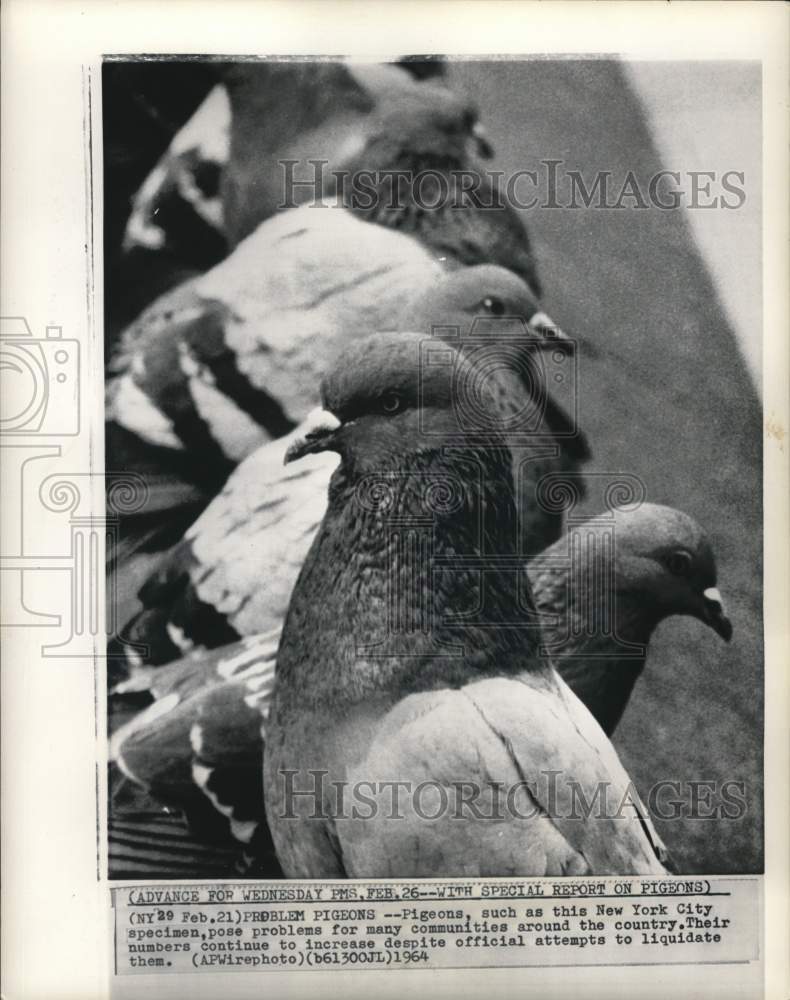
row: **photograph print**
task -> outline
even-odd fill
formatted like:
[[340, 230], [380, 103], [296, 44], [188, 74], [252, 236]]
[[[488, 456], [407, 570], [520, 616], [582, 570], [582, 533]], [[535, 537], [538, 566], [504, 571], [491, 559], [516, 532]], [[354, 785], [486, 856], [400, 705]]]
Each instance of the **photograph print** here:
[[114, 531], [107, 552], [110, 879], [526, 877], [743, 874], [763, 872], [763, 537], [761, 359], [761, 72], [756, 61], [640, 62], [622, 58], [461, 57], [405, 54], [385, 63], [332, 58], [106, 56], [101, 72], [107, 505]]

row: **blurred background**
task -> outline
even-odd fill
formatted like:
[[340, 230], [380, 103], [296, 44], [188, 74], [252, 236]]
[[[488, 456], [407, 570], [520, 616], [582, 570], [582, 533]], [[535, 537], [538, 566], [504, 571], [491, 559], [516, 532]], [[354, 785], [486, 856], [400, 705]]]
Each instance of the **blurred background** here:
[[[746, 806], [742, 816], [656, 820], [682, 873], [749, 873], [762, 871], [762, 421], [759, 394], [761, 331], [761, 72], [757, 63], [623, 63], [612, 59], [555, 59], [451, 60], [447, 80], [476, 103], [496, 155], [493, 166], [507, 176], [524, 169], [546, 176], [545, 160], [561, 161], [560, 174], [580, 170], [589, 186], [599, 171], [610, 172], [614, 202], [630, 170], [643, 194], [659, 170], [678, 172], [683, 200], [675, 211], [623, 197], [621, 207], [530, 208], [523, 213], [535, 246], [548, 314], [583, 343], [579, 360], [579, 419], [594, 449], [584, 513], [597, 513], [605, 505], [594, 474], [631, 473], [645, 481], [648, 500], [680, 508], [697, 518], [711, 537], [719, 564], [719, 586], [736, 633], [727, 647], [699, 622], [675, 617], [658, 628], [647, 667], [613, 740], [642, 794], [659, 781], [681, 782], [687, 802], [690, 782], [740, 782]], [[211, 265], [222, 251], [210, 226], [187, 233], [193, 259], [141, 264], [131, 277], [121, 247], [134, 196], [171, 141], [216, 83], [219, 63], [155, 61], [104, 65], [105, 326], [108, 349], [124, 326], [164, 288]], [[715, 174], [697, 191], [700, 206], [718, 198], [716, 207], [690, 208], [693, 171]], [[732, 208], [721, 207], [721, 177], [730, 171], [744, 176], [732, 182], [744, 196], [726, 195]], [[557, 202], [568, 204], [568, 192], [560, 186]], [[205, 177], [207, 192], [217, 178]]]

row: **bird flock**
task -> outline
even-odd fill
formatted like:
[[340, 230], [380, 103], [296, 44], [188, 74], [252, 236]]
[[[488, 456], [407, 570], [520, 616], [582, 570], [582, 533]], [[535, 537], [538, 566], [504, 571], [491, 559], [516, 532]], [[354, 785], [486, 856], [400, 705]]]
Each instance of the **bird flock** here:
[[[306, 878], [656, 874], [671, 870], [670, 855], [610, 741], [645, 664], [653, 630], [670, 615], [693, 615], [729, 642], [732, 630], [719, 596], [714, 552], [702, 528], [685, 513], [632, 496], [585, 521], [564, 518], [556, 487], [582, 484], [592, 448], [560, 386], [576, 346], [543, 311], [535, 255], [520, 217], [511, 209], [486, 207], [496, 192], [483, 164], [493, 153], [472, 102], [451, 90], [441, 61], [406, 60], [386, 65], [256, 62], [231, 65], [132, 199], [124, 247], [130, 261], [144, 253], [169, 288], [148, 305], [108, 352], [107, 469], [136, 473], [146, 482], [145, 504], [123, 518], [108, 564], [122, 626], [108, 648], [111, 874], [166, 876], [235, 873]], [[195, 216], [222, 249], [208, 270], [189, 272], [188, 218]], [[392, 177], [433, 177], [445, 197], [428, 207], [406, 183], [393, 196]], [[469, 176], [485, 197], [468, 198]]]

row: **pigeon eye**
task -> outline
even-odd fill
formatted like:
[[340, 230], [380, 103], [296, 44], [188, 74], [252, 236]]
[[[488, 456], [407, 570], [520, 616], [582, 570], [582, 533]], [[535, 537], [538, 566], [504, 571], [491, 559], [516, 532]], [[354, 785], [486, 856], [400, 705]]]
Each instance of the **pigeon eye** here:
[[692, 558], [690, 554], [682, 549], [668, 553], [665, 559], [665, 564], [670, 573], [676, 576], [685, 577], [689, 575], [692, 564]]
[[396, 413], [401, 409], [402, 403], [401, 396], [394, 392], [389, 392], [382, 396], [380, 403], [381, 409], [383, 412], [390, 415]]
[[505, 306], [501, 299], [489, 296], [482, 301], [482, 306], [485, 311], [494, 316], [503, 316], [505, 313]]

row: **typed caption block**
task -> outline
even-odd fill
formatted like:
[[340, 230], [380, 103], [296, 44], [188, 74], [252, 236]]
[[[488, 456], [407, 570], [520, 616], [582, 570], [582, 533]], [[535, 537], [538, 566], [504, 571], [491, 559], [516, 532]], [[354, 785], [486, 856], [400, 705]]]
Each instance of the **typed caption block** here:
[[584, 880], [430, 881], [411, 882], [245, 883], [139, 886], [113, 889], [116, 974], [220, 972], [289, 969], [525, 966], [747, 962], [758, 958], [760, 878], [686, 878], [658, 879], [632, 877]]

